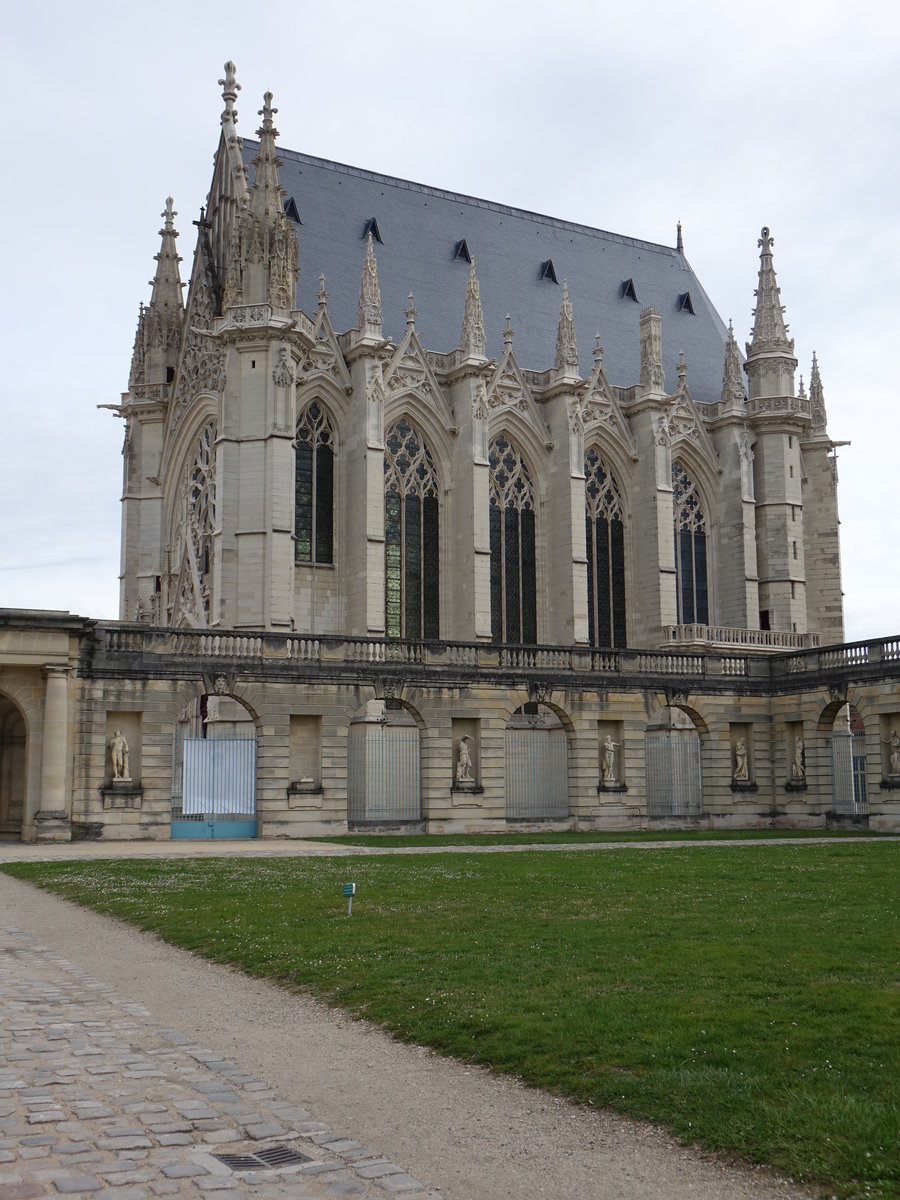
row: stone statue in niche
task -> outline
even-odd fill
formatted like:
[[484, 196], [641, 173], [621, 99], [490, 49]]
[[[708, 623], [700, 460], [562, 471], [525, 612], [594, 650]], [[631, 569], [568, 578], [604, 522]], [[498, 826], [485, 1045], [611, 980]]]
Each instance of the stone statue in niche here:
[[605, 739], [603, 746], [602, 781], [605, 784], [615, 785], [617, 783], [616, 752], [619, 744], [614, 742], [609, 733]]
[[471, 735], [466, 734], [460, 738], [459, 743], [455, 778], [457, 784], [465, 783], [470, 784], [475, 782], [472, 773], [472, 763], [469, 744], [473, 739]]
[[118, 727], [108, 744], [112, 769], [112, 778], [114, 782], [123, 782], [130, 781], [129, 764], [129, 749], [127, 741]]
[[885, 742], [889, 747], [889, 776], [894, 777], [900, 777], [900, 736], [894, 727]]
[[791, 773], [794, 780], [804, 780], [806, 774], [805, 751], [805, 744], [802, 737], [798, 737], [795, 742], [794, 747], [794, 754]]
[[736, 742], [733, 749], [734, 759], [733, 780], [737, 782], [745, 782], [749, 780], [748, 758], [748, 754], [746, 741], [744, 737], [739, 737]]

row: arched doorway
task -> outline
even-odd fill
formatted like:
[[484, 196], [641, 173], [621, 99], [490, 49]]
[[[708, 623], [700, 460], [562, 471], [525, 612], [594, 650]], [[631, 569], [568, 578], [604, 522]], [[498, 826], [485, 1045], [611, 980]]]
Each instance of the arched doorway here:
[[23, 715], [16, 705], [6, 697], [0, 695], [0, 839], [20, 839], [25, 812], [26, 744], [26, 729]]
[[173, 778], [171, 824], [171, 838], [254, 838], [257, 834], [256, 793], [256, 725], [253, 716], [236, 697], [218, 692], [199, 696], [185, 707], [176, 724], [173, 754]]
[[856, 707], [848, 703], [839, 708], [833, 722], [830, 738], [832, 788], [832, 812], [840, 816], [860, 816], [868, 813], [866, 778], [865, 731], [862, 719]]
[[420, 728], [413, 713], [397, 701], [374, 700], [368, 704], [364, 713], [350, 722], [348, 736], [348, 826], [413, 824], [421, 821]]
[[690, 715], [685, 710], [668, 705], [648, 724], [645, 735], [645, 759], [647, 795], [647, 815], [651, 817], [690, 817], [703, 815], [701, 756], [701, 745], [699, 732]]
[[561, 820], [569, 817], [567, 736], [565, 729], [558, 715], [547, 705], [531, 702], [517, 709], [510, 718], [506, 728], [505, 748], [506, 768], [506, 816], [508, 820]]

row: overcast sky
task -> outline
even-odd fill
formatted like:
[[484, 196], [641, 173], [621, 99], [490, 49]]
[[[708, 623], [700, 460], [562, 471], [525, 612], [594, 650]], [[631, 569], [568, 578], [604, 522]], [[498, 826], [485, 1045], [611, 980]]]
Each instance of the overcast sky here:
[[672, 246], [681, 219], [687, 256], [723, 318], [732, 317], [740, 346], [750, 334], [760, 226], [770, 225], [782, 298], [804, 378], [817, 351], [832, 438], [853, 443], [838, 452], [847, 640], [900, 633], [898, 298], [900, 294], [900, 17], [894, 5], [828, 0], [732, 4], [638, 0], [607, 7], [595, 2], [311, 3], [249, 6], [243, 2], [67, 3], [52, 0], [7, 11], [0, 53], [9, 136], [2, 204], [3, 249], [0, 474], [0, 607], [59, 608], [98, 618], [117, 616], [122, 424], [96, 404], [116, 404], [127, 383], [138, 305], [148, 299], [165, 196], [174, 195], [185, 280], [189, 276], [195, 220], [209, 186], [222, 106], [218, 80], [229, 57], [238, 67], [240, 134], [254, 136], [263, 91], [272, 89], [283, 147]]

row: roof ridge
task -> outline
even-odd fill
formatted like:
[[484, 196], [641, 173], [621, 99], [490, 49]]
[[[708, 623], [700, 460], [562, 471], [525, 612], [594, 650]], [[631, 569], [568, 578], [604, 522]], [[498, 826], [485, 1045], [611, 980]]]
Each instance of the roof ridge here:
[[[561, 219], [534, 211], [507, 205], [462, 193], [436, 188], [413, 181], [379, 173], [296, 151], [278, 147], [279, 158], [292, 160], [394, 187], [442, 199], [471, 205], [491, 211], [523, 218], [560, 229], [576, 232], [630, 246], [664, 253], [673, 258], [684, 257], [676, 248]], [[257, 145], [253, 139], [244, 138], [244, 146], [251, 150]]]

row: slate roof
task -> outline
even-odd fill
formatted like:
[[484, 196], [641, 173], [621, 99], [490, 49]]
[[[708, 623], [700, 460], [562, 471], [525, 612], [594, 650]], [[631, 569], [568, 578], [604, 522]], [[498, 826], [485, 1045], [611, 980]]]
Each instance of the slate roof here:
[[[696, 401], [706, 404], [720, 399], [727, 330], [682, 252], [676, 249], [409, 182], [279, 148], [281, 186], [297, 207], [300, 266], [297, 306], [309, 314], [315, 311], [320, 272], [325, 274], [329, 313], [338, 333], [355, 326], [367, 222], [375, 217], [383, 243], [375, 245], [386, 337], [402, 338], [409, 291], [413, 291], [419, 338], [430, 351], [449, 352], [459, 343], [469, 265], [455, 254], [462, 239], [475, 259], [485, 320], [488, 356], [500, 357], [505, 314], [511, 314], [516, 358], [524, 369], [542, 371], [553, 365], [563, 278], [567, 280], [573, 308], [582, 376], [590, 375], [595, 334], [599, 332], [610, 383], [628, 387], [640, 381], [639, 314], [649, 304], [661, 310], [666, 389], [675, 391], [678, 352], [683, 349], [688, 365], [687, 382]], [[252, 165], [258, 143], [245, 139], [242, 155]], [[559, 284], [541, 275], [547, 260], [552, 261]], [[626, 280], [632, 280], [637, 301], [621, 294]], [[693, 313], [682, 302], [689, 292]]]

